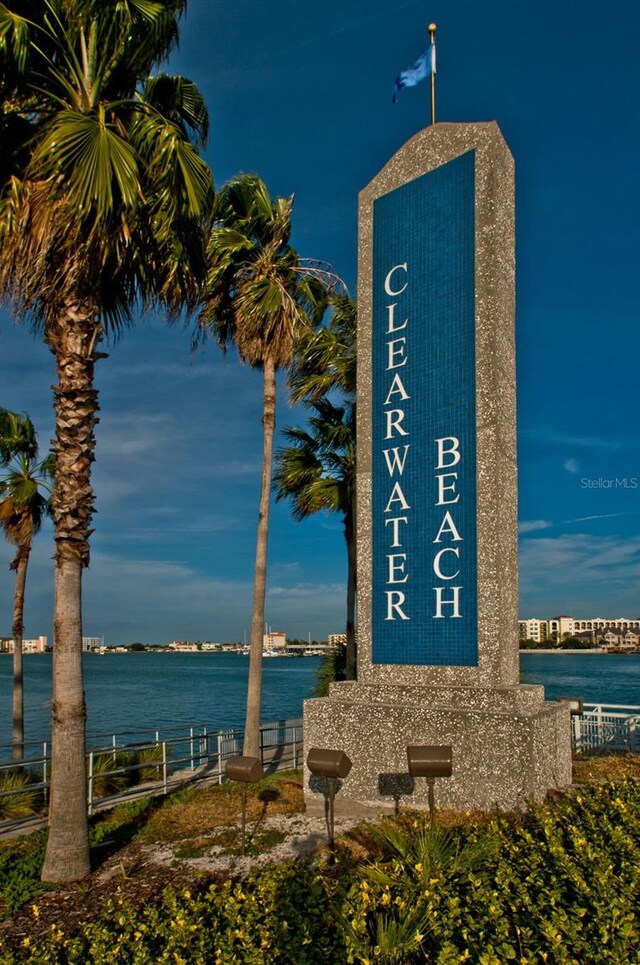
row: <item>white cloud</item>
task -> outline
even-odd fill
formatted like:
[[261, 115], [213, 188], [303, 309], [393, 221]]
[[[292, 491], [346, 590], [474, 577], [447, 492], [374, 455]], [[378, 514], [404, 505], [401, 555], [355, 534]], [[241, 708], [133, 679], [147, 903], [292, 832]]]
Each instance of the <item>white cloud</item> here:
[[548, 613], [556, 610], [580, 615], [593, 610], [601, 611], [604, 615], [621, 612], [636, 617], [640, 609], [637, 587], [640, 583], [640, 537], [597, 536], [586, 534], [563, 534], [556, 537], [543, 537], [522, 541], [520, 549], [521, 606], [532, 612]]
[[552, 522], [548, 520], [533, 520], [529, 521], [520, 521], [518, 528], [520, 534], [525, 534], [531, 532], [547, 529], [553, 526]]
[[613, 518], [628, 515], [630, 515], [626, 513], [613, 513], [609, 514], [591, 515], [589, 516], [581, 517], [564, 521], [567, 524], [576, 523], [594, 520]]
[[639, 437], [616, 437], [612, 435], [603, 437], [574, 435], [560, 431], [554, 431], [548, 428], [543, 429], [531, 429], [523, 428], [518, 435], [522, 438], [537, 442], [559, 445], [565, 447], [604, 450], [613, 450], [633, 448], [637, 448], [640, 443]]

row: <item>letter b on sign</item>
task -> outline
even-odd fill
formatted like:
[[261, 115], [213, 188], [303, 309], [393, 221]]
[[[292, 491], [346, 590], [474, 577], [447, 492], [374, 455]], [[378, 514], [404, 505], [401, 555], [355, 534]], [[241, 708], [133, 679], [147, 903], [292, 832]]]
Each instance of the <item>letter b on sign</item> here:
[[459, 439], [455, 437], [445, 437], [435, 440], [438, 451], [438, 459], [436, 469], [439, 470], [451, 467], [457, 464], [460, 460]]

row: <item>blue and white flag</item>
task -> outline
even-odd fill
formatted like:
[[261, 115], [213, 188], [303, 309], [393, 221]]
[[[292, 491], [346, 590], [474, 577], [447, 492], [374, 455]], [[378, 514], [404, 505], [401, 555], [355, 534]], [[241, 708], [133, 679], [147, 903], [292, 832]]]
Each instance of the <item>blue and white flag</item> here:
[[428, 48], [412, 67], [401, 72], [395, 80], [395, 86], [392, 101], [396, 104], [398, 94], [401, 90], [407, 87], [414, 87], [421, 81], [431, 75], [436, 73], [436, 67], [435, 44], [430, 44]]

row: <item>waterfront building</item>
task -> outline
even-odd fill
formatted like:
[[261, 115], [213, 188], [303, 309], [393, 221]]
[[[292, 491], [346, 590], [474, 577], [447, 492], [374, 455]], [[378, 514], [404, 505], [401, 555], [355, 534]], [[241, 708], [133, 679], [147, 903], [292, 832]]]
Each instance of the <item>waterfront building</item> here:
[[527, 619], [519, 621], [519, 636], [520, 640], [530, 639], [540, 643], [546, 640], [560, 642], [567, 636], [582, 638], [582, 634], [590, 634], [596, 643], [600, 639], [606, 639], [607, 632], [621, 632], [624, 636], [629, 630], [632, 634], [640, 635], [640, 618], [604, 618], [600, 617], [583, 619], [575, 618], [569, 615], [561, 615], [545, 619]]
[[[48, 638], [46, 635], [42, 635], [35, 639], [23, 639], [22, 644], [22, 650], [23, 654], [43, 653], [47, 651]], [[14, 642], [13, 638], [3, 636], [0, 640], [0, 652], [14, 653]]]
[[193, 642], [185, 641], [172, 641], [169, 645], [169, 649], [173, 651], [184, 652], [191, 652], [198, 651], [198, 644]]
[[263, 634], [263, 650], [285, 649], [287, 637], [285, 632], [276, 632], [269, 630], [267, 633]]
[[333, 634], [329, 634], [327, 638], [327, 643], [329, 647], [346, 646], [346, 633], [335, 633]]
[[627, 650], [636, 650], [640, 643], [640, 634], [634, 632], [630, 630], [625, 630], [614, 628], [606, 631], [603, 636], [607, 646], [614, 649]]
[[82, 637], [82, 648], [83, 652], [90, 652], [99, 651], [104, 648], [104, 637]]
[[547, 636], [547, 621], [537, 619], [519, 620], [519, 636], [520, 640], [533, 640], [538, 643], [543, 642]]

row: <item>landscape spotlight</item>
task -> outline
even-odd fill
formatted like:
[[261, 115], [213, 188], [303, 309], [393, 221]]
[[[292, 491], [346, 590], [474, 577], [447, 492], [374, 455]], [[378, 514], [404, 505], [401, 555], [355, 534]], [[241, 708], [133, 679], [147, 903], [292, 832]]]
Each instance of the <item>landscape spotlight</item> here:
[[428, 785], [428, 801], [431, 826], [434, 827], [435, 815], [434, 794], [435, 778], [444, 777], [450, 777], [452, 773], [452, 746], [418, 745], [416, 746], [407, 746], [407, 754], [409, 773], [412, 777], [425, 777]]
[[248, 783], [254, 783], [264, 778], [264, 771], [260, 761], [257, 757], [239, 756], [234, 756], [227, 759], [225, 766], [225, 773], [228, 779], [240, 782], [242, 789], [242, 823], [241, 827], [242, 839], [242, 855], [245, 855], [246, 804]]
[[334, 806], [336, 783], [337, 778], [344, 778], [349, 774], [352, 765], [351, 761], [344, 751], [327, 749], [310, 748], [307, 758], [307, 767], [312, 774], [326, 779], [328, 788], [328, 800], [325, 798], [325, 808], [328, 804], [328, 835], [329, 847], [333, 852], [334, 844]]

